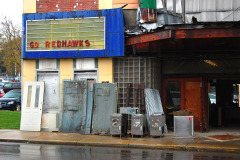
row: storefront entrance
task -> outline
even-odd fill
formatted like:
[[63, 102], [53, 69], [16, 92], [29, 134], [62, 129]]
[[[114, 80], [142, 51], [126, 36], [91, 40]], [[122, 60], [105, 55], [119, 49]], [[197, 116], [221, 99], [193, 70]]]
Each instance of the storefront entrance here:
[[173, 115], [175, 111], [184, 110], [188, 110], [189, 114], [194, 116], [194, 126], [195, 130], [199, 130], [202, 131], [202, 82], [201, 78], [181, 78], [177, 79], [164, 79], [163, 84], [163, 106], [165, 110], [165, 112], [167, 116], [167, 121], [169, 128], [173, 128]]
[[239, 87], [240, 81], [238, 77], [230, 79], [228, 78], [219, 78], [209, 79], [209, 84], [210, 88], [209, 95], [209, 120], [210, 130], [211, 128], [215, 129], [222, 128], [234, 130], [236, 129], [239, 130], [240, 128], [240, 115], [239, 94]]

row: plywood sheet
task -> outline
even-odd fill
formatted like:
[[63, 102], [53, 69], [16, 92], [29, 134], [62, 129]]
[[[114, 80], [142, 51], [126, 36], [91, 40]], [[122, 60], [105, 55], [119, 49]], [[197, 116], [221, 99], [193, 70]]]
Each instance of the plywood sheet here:
[[202, 114], [201, 105], [201, 93], [200, 82], [198, 81], [186, 81], [185, 86], [185, 110], [186, 108], [189, 112], [189, 115], [193, 115], [194, 117], [194, 128], [198, 130], [200, 129], [201, 119], [201, 112]]

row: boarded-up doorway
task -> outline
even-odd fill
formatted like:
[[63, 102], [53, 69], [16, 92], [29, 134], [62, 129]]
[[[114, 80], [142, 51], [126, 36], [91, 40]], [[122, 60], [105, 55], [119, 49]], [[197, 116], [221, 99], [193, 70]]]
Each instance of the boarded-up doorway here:
[[202, 82], [201, 78], [180, 78], [176, 79], [164, 79], [163, 88], [163, 106], [167, 116], [170, 126], [173, 125], [173, 120], [172, 116], [174, 111], [184, 110], [188, 110], [190, 115], [194, 116], [194, 129], [202, 131]]

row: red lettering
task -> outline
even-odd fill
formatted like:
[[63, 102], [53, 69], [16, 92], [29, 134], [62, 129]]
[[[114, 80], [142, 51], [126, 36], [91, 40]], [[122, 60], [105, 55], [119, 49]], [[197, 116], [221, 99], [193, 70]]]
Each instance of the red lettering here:
[[58, 40], [57, 43], [57, 47], [61, 47], [61, 41]]
[[79, 46], [82, 47], [83, 47], [83, 40], [79, 40]]
[[[77, 46], [81, 47], [85, 47], [84, 46], [88, 47], [92, 44], [88, 41], [90, 40], [67, 40], [69, 41], [65, 40], [61, 40], [63, 41], [58, 40], [56, 41], [45, 41], [45, 46], [46, 48], [50, 48], [50, 44], [52, 48], [57, 47], [79, 47]], [[31, 40], [30, 45], [31, 49], [32, 48], [36, 47], [34, 48], [38, 48], [39, 46], [39, 42], [35, 41], [37, 42], [32, 42]]]
[[90, 46], [90, 42], [87, 40], [85, 40], [85, 43], [88, 48]]
[[34, 46], [34, 42], [32, 40], [30, 43], [30, 48], [33, 48]]
[[37, 48], [39, 47], [39, 42], [35, 41], [37, 42], [34, 42], [34, 47]]
[[69, 40], [67, 47], [72, 47], [72, 42], [73, 41]]
[[52, 47], [57, 47], [55, 45], [55, 41], [52, 41]]
[[73, 45], [71, 46], [76, 47], [78, 46], [78, 40], [72, 40]]
[[66, 39], [65, 41], [62, 41], [62, 47], [66, 47], [67, 43]]
[[50, 48], [50, 42], [49, 41], [45, 41], [45, 46], [46, 48]]

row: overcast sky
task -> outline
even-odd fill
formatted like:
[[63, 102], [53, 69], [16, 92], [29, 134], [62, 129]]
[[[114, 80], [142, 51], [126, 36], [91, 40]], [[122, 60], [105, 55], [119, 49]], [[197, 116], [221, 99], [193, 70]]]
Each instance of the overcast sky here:
[[11, 18], [14, 25], [18, 25], [20, 26], [22, 25], [22, 21], [23, 5], [23, 0], [0, 0], [0, 21], [2, 21], [4, 16], [8, 16], [6, 17]]

